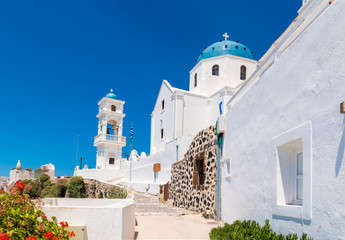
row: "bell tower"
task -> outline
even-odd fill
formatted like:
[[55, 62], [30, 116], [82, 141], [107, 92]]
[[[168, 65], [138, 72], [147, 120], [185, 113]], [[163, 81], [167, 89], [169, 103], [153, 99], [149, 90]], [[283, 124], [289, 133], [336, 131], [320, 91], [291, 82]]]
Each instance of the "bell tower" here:
[[122, 169], [122, 149], [126, 144], [126, 137], [122, 137], [123, 127], [123, 118], [126, 116], [123, 113], [123, 108], [125, 101], [118, 100], [112, 89], [111, 89], [109, 93], [98, 102], [99, 108], [99, 113], [97, 114], [98, 122], [98, 135], [94, 139], [94, 146], [97, 147], [97, 154], [96, 169]]

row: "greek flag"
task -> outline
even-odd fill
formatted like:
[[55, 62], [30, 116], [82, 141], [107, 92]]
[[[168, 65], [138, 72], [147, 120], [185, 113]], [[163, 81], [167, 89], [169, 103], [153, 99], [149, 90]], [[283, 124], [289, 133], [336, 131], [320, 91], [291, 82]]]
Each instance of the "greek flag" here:
[[130, 136], [131, 134], [130, 139], [131, 144], [133, 141], [133, 126], [131, 123], [131, 127]]

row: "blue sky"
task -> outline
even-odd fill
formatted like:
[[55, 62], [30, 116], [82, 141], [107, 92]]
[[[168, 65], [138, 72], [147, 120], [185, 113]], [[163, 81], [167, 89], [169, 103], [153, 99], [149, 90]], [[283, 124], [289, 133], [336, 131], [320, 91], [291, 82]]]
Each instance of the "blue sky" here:
[[97, 134], [97, 102], [112, 89], [119, 98], [125, 101], [124, 135], [128, 137], [127, 145], [122, 152], [128, 152], [130, 127], [132, 121], [134, 132], [133, 146], [140, 152], [144, 151], [149, 154], [150, 134], [150, 117], [162, 80], [166, 78], [174, 87], [188, 89], [189, 71], [193, 68], [200, 53], [204, 48], [221, 39], [224, 32], [228, 33], [231, 40], [238, 40], [254, 52], [254, 56], [258, 60], [294, 19], [301, 4], [300, 0], [290, 1], [279, 0], [271, 1], [235, 1], [231, 0], [159, 1], [112, 1], [108, 0], [86, 1], [61, 0], [57, 1], [29, 1], [19, 0], [0, 2], [0, 132], [0, 176], [7, 176], [19, 158], [24, 168], [35, 169], [46, 163], [52, 163], [57, 167], [56, 175], [72, 175], [75, 164], [77, 134], [79, 134], [79, 157], [85, 157], [85, 163], [95, 168], [96, 149], [93, 145], [93, 139]]

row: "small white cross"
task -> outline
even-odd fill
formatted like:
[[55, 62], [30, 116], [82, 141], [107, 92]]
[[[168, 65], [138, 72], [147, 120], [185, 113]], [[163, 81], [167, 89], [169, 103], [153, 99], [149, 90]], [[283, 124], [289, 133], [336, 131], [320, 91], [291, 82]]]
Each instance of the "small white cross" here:
[[228, 37], [229, 39], [229, 37], [226, 32], [223, 34], [223, 36], [225, 39], [226, 41]]
[[110, 92], [113, 92], [113, 89], [110, 89]]

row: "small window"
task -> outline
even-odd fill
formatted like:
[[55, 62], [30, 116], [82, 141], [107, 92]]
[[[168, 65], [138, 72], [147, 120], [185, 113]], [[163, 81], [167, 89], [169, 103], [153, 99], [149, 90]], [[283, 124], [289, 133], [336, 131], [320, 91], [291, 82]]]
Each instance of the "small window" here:
[[116, 106], [114, 105], [111, 106], [111, 111], [116, 112]]
[[165, 100], [162, 100], [161, 105], [161, 109], [164, 110], [165, 106]]
[[280, 172], [280, 176], [278, 178], [282, 182], [282, 186], [280, 194], [280, 198], [279, 205], [302, 205], [303, 191], [303, 162], [302, 143], [302, 139], [298, 139], [281, 145], [276, 149], [278, 150], [277, 154], [279, 165], [278, 163], [278, 168]]
[[197, 72], [194, 76], [194, 87], [198, 86], [197, 85]]
[[272, 145], [274, 164], [275, 167], [273, 171], [275, 181], [275, 185], [273, 193], [273, 203], [272, 214], [279, 216], [290, 217], [298, 219], [302, 219], [311, 220], [312, 214], [312, 188], [311, 179], [312, 175], [311, 130], [311, 123], [309, 122], [289, 130], [272, 139]]
[[240, 79], [242, 80], [246, 80], [246, 67], [243, 65], [242, 64], [240, 71]]
[[110, 165], [114, 165], [115, 159], [113, 158], [109, 158], [109, 163]]
[[194, 159], [193, 176], [193, 186], [198, 190], [202, 190], [204, 189], [205, 177], [206, 179], [205, 168], [206, 168], [204, 160], [204, 154], [200, 154], [199, 158]]
[[218, 65], [214, 65], [212, 68], [212, 75], [217, 76], [219, 76], [219, 66]]
[[164, 135], [164, 129], [162, 127], [161, 132], [161, 139], [163, 139]]

